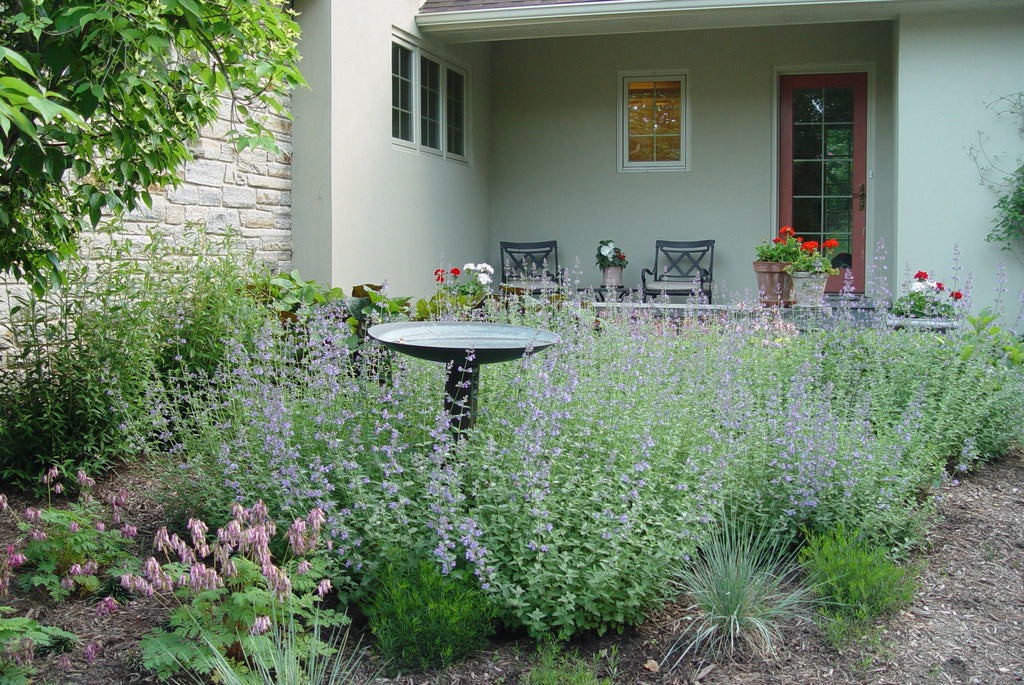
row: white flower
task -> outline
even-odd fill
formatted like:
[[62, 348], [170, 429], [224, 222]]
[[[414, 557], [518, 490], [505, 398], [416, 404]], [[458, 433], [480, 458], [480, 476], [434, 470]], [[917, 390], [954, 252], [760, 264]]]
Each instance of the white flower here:
[[486, 273], [482, 272], [477, 274], [477, 279], [479, 283], [483, 285], [489, 285], [492, 281], [492, 277]]
[[605, 257], [609, 257], [615, 252], [616, 248], [615, 243], [610, 241], [605, 245], [600, 246], [600, 253]]
[[463, 271], [476, 271], [477, 269], [477, 265], [472, 263], [466, 263], [463, 267]]

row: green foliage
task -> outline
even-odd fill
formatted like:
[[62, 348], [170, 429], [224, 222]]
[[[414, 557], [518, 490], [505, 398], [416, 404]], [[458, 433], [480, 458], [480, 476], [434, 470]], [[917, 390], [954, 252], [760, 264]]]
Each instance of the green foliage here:
[[1006, 191], [998, 200], [995, 206], [998, 215], [993, 221], [994, 227], [986, 237], [986, 241], [1003, 243], [1003, 250], [1012, 250], [1015, 244], [1019, 245], [1024, 239], [1024, 163], [1010, 176], [1004, 180]]
[[679, 568], [678, 588], [691, 597], [700, 613], [688, 623], [665, 657], [665, 663], [675, 657], [669, 668], [675, 668], [687, 655], [705, 651], [715, 658], [734, 655], [746, 648], [758, 654], [772, 653], [781, 635], [781, 627], [785, 622], [805, 616], [812, 604], [809, 588], [794, 585], [797, 567], [794, 554], [788, 551], [790, 539], [767, 532], [744, 520], [725, 515], [719, 528], [708, 536], [698, 558]]
[[[244, 662], [228, 659], [216, 647], [204, 630], [200, 635], [210, 649], [201, 671], [212, 675], [215, 682], [231, 685], [356, 685], [373, 680], [377, 674], [373, 672], [363, 675], [359, 645], [349, 646], [349, 629], [325, 629], [319, 613], [315, 612], [311, 624], [299, 622], [294, 611], [286, 610], [283, 618], [276, 615], [266, 635], [255, 640], [247, 636], [239, 636], [238, 640], [244, 651]], [[193, 673], [193, 681], [199, 685], [205, 685], [209, 680]]]
[[321, 304], [344, 297], [343, 291], [339, 288], [325, 288], [313, 280], [305, 281], [296, 269], [289, 273], [269, 274], [259, 275], [248, 288], [258, 301], [265, 304], [280, 315], [284, 313], [295, 314], [301, 309]]
[[383, 322], [400, 321], [408, 318], [408, 314], [410, 297], [389, 297], [381, 285], [363, 284], [352, 288], [352, 297], [346, 300], [347, 323], [351, 333], [345, 342], [351, 351], [355, 351], [366, 341], [368, 328], [374, 324]]
[[[272, 635], [251, 633], [258, 617], [269, 617], [272, 624], [291, 626], [292, 648], [302, 654], [314, 652], [323, 658], [331, 654], [329, 647], [321, 642], [319, 632], [311, 633], [297, 626], [316, 625], [333, 629], [348, 624], [347, 616], [319, 606], [319, 598], [312, 593], [312, 588], [297, 582], [294, 593], [283, 602], [275, 597], [260, 566], [247, 558], [235, 557], [236, 575], [224, 578], [224, 586], [197, 591], [181, 586], [174, 592], [181, 603], [171, 612], [167, 627], [156, 630], [143, 638], [140, 644], [145, 666], [165, 678], [184, 668], [206, 673], [214, 670], [219, 661], [214, 652], [223, 656], [236, 671], [247, 672], [245, 656], [261, 652], [268, 657], [275, 647]], [[176, 562], [163, 565], [164, 572], [173, 578], [190, 574], [190, 566]], [[304, 577], [294, 573], [295, 565], [291, 564], [292, 578], [300, 582]]]
[[962, 335], [962, 356], [965, 358], [976, 355], [980, 355], [994, 365], [1003, 364], [1014, 367], [1024, 366], [1024, 340], [1021, 336], [994, 323], [1000, 317], [987, 307], [975, 316], [967, 315], [966, 320], [970, 327]]
[[827, 636], [839, 648], [846, 640], [864, 635], [877, 618], [889, 615], [912, 601], [916, 590], [916, 569], [899, 565], [887, 557], [886, 549], [867, 538], [857, 529], [848, 529], [840, 523], [830, 532], [810, 535], [800, 553], [800, 561], [823, 601], [818, 613], [824, 619]]
[[0, 231], [6, 236], [0, 251], [0, 270], [29, 281], [37, 293], [61, 281], [60, 262], [75, 251], [75, 236], [84, 225], [96, 226], [105, 210], [117, 213], [152, 204], [148, 187], [178, 183], [175, 172], [191, 155], [188, 146], [202, 128], [216, 120], [224, 93], [230, 98], [231, 138], [240, 149], [252, 146], [273, 147], [273, 137], [260, 111], [282, 112], [282, 98], [302, 80], [296, 68], [298, 27], [279, 0], [245, 0], [227, 3], [211, 0], [172, 0], [156, 4], [143, 0], [98, 5], [90, 0], [16, 2], [2, 1], [0, 9], [0, 157]]
[[494, 609], [491, 599], [481, 589], [475, 577], [458, 573], [443, 575], [437, 562], [424, 559], [405, 559], [393, 554], [379, 571], [379, 588], [365, 608], [370, 628], [377, 639], [376, 650], [394, 666], [426, 669], [435, 666], [449, 666], [484, 646], [494, 627]]
[[32, 666], [33, 658], [49, 652], [69, 652], [78, 641], [78, 637], [74, 634], [56, 627], [39, 624], [36, 620], [21, 616], [9, 617], [3, 615], [15, 612], [11, 607], [0, 606], [0, 681], [6, 685], [21, 685], [33, 682], [34, 670]]
[[536, 661], [529, 673], [528, 685], [612, 685], [611, 678], [598, 679], [586, 662], [579, 658], [578, 653], [566, 654], [562, 653], [557, 642], [549, 639], [540, 642], [537, 652]]
[[90, 250], [65, 265], [66, 283], [40, 296], [32, 293], [16, 298], [7, 327], [19, 353], [13, 364], [0, 365], [0, 477], [24, 489], [40, 491], [40, 474], [54, 462], [66, 474], [81, 468], [93, 476], [136, 453], [139, 447], [125, 427], [145, 420], [143, 402], [152, 377], [214, 372], [224, 358], [226, 339], [241, 338], [267, 321], [265, 312], [240, 292], [253, 267], [241, 259], [242, 247], [231, 235], [214, 238], [198, 230], [177, 244], [152, 231], [143, 246], [105, 234], [93, 237], [103, 249]]

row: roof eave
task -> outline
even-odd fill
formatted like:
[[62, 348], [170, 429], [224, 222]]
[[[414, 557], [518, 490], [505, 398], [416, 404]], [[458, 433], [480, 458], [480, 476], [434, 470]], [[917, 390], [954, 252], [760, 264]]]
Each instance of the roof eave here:
[[890, 20], [908, 12], [948, 10], [983, 4], [1008, 4], [1005, 0], [745, 0], [614, 0], [600, 3], [575, 3], [428, 13], [421, 13], [415, 18], [420, 30], [450, 43], [549, 37], [717, 28], [733, 28], [776, 25]]

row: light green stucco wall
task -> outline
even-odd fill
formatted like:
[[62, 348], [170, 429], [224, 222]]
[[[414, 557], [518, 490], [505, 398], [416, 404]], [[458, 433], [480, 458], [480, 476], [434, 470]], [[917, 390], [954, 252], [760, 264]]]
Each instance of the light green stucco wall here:
[[[979, 170], [969, 153], [980, 144], [1007, 170], [1016, 168], [1016, 160], [1024, 156], [1024, 142], [1017, 128], [1021, 121], [999, 116], [989, 105], [999, 97], [1024, 91], [1024, 13], [1018, 8], [997, 12], [961, 12], [919, 17], [904, 17], [899, 24], [898, 57], [898, 219], [900, 230], [894, 261], [899, 269], [898, 280], [904, 280], [906, 271], [927, 270], [951, 281], [954, 245], [958, 245], [964, 269], [961, 284], [969, 274], [973, 280], [973, 310], [993, 301], [997, 290], [1005, 287], [1008, 292], [1003, 298], [1014, 317], [1018, 312], [1018, 295], [1024, 287], [1024, 265], [983, 238], [990, 231], [996, 194], [980, 184]], [[1004, 287], [998, 284], [1000, 265], [1004, 263], [1008, 280]]]
[[418, 0], [295, 0], [303, 33], [303, 72], [312, 87], [294, 95], [295, 136], [293, 160], [294, 262], [307, 276], [348, 289], [354, 284], [388, 282], [392, 294], [421, 294], [433, 287], [433, 270], [442, 265], [457, 265], [486, 258], [488, 241], [489, 49], [485, 46], [457, 46], [449, 49], [422, 42], [468, 71], [470, 128], [468, 165], [396, 148], [391, 142], [391, 60], [392, 26], [415, 35], [414, 16], [419, 4]]
[[[774, 126], [778, 72], [869, 70], [869, 250], [879, 237], [890, 238], [894, 220], [893, 181], [892, 25], [886, 22], [585, 37], [507, 42], [493, 46], [493, 136], [491, 185], [492, 259], [497, 260], [497, 241], [558, 238], [562, 265], [572, 266], [578, 256], [586, 285], [600, 282], [592, 260], [599, 239], [616, 240], [631, 259], [624, 276], [627, 284], [639, 283], [641, 269], [651, 264], [655, 239], [716, 239], [716, 303], [755, 286], [751, 265], [756, 244], [776, 231]], [[616, 170], [617, 73], [621, 70], [688, 69], [690, 103], [692, 171], [620, 174]]]

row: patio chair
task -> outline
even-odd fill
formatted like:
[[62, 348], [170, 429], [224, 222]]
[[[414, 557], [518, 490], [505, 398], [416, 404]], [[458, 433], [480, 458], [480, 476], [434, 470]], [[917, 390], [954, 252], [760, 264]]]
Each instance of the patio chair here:
[[534, 242], [500, 242], [501, 268], [502, 286], [535, 294], [545, 291], [558, 290], [561, 286], [557, 253], [557, 240]]
[[642, 286], [640, 299], [645, 302], [650, 298], [656, 298], [660, 296], [696, 296], [702, 302], [711, 303], [712, 295], [714, 240], [686, 241], [656, 240], [654, 269], [645, 268], [641, 273]]

